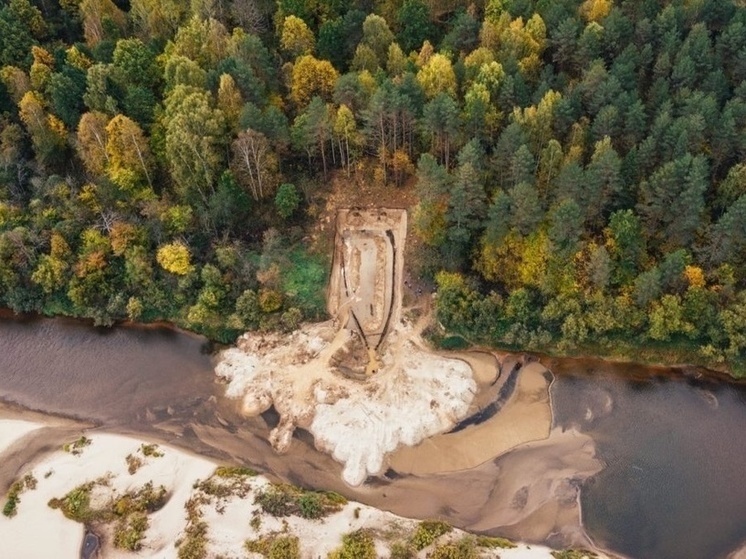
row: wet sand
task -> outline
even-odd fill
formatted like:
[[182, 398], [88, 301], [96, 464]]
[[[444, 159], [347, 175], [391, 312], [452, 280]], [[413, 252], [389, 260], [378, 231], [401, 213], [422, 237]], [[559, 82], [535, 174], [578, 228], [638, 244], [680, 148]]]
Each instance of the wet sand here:
[[[579, 514], [569, 520], [568, 494], [560, 490], [586, 477], [591, 468], [585, 465], [585, 447], [573, 439], [549, 437], [544, 445], [515, 448], [500, 459], [488, 455], [483, 463], [448, 473], [431, 459], [422, 458], [431, 465], [418, 475], [393, 473], [370, 479], [360, 488], [351, 488], [341, 480], [342, 467], [327, 455], [317, 450], [309, 433], [298, 429], [286, 454], [277, 455], [268, 441], [270, 430], [276, 426], [277, 415], [271, 411], [250, 420], [241, 416], [239, 402], [221, 397], [223, 387], [216, 383], [211, 360], [203, 351], [204, 340], [161, 330], [121, 329], [103, 332], [69, 321], [39, 319], [19, 324], [0, 323], [0, 337], [11, 342], [14, 355], [0, 355], [0, 390], [3, 395], [40, 410], [72, 415], [108, 430], [170, 444], [213, 459], [249, 465], [274, 478], [310, 488], [335, 490], [348, 497], [403, 516], [419, 518], [437, 517], [460, 527], [500, 535], [507, 534], [538, 543], [555, 531], [563, 535], [561, 545], [586, 545], [587, 538], [575, 529], [580, 526]], [[549, 434], [545, 414], [538, 417], [519, 411], [523, 407], [534, 410], [547, 404], [530, 385], [519, 378], [517, 396], [526, 400], [514, 405], [517, 421], [533, 424], [530, 434], [525, 424], [513, 430], [528, 439]], [[6, 489], [19, 466], [39, 453], [30, 448], [15, 454], [16, 467], [8, 467], [0, 490]], [[493, 385], [494, 368], [478, 377], [485, 390], [499, 390], [500, 380]], [[462, 430], [461, 436], [490, 438], [479, 425]], [[496, 446], [511, 447], [518, 441], [495, 432]], [[458, 454], [457, 437], [441, 448], [441, 454]], [[537, 486], [532, 478], [545, 478], [543, 467], [554, 482]], [[458, 466], [472, 466], [482, 459], [474, 453], [469, 463]], [[493, 357], [482, 354], [479, 359], [489, 366]], [[528, 487], [530, 498], [521, 503], [524, 487]], [[37, 448], [50, 443], [39, 436]], [[60, 402], [61, 384], [67, 399]], [[557, 465], [558, 455], [564, 461], [561, 469]], [[569, 467], [577, 457], [579, 468]]]
[[486, 421], [457, 432], [433, 436], [414, 447], [402, 447], [389, 458], [390, 466], [399, 473], [422, 475], [447, 472], [472, 468], [517, 446], [529, 442], [548, 438], [552, 420], [552, 416], [548, 390], [549, 382], [545, 375], [548, 371], [539, 363], [531, 363], [521, 370], [514, 393], [500, 411]]

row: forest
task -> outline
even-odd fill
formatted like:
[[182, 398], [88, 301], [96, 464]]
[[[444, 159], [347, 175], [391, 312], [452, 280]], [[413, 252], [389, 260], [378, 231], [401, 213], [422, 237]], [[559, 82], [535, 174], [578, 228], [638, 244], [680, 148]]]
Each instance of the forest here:
[[410, 266], [437, 286], [436, 313], [441, 326], [474, 342], [528, 350], [644, 356], [646, 352], [746, 373], [746, 4], [741, 0], [380, 0], [2, 0], [0, 10], [0, 305], [17, 312], [86, 317], [106, 326], [120, 320], [170, 322], [227, 343], [245, 330], [293, 329], [303, 320], [323, 318], [329, 256], [308, 239], [331, 178], [362, 177], [388, 192], [415, 190], [418, 203], [410, 211], [413, 244]]

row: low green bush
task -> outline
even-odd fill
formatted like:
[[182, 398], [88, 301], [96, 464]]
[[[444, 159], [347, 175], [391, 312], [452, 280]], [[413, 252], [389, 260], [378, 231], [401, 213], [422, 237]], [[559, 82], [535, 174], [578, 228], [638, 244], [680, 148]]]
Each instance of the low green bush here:
[[455, 542], [437, 546], [428, 556], [429, 559], [479, 559], [479, 555], [474, 537], [467, 536]]
[[446, 522], [435, 520], [423, 520], [418, 526], [415, 532], [411, 537], [410, 542], [415, 549], [419, 551], [432, 544], [441, 536], [452, 531], [452, 527]]
[[551, 554], [555, 559], [594, 559], [598, 557], [596, 553], [586, 550], [565, 550], [561, 551], [552, 551]]
[[399, 541], [393, 543], [390, 549], [390, 559], [415, 559], [417, 553], [413, 547], [408, 543]]
[[368, 530], [362, 529], [343, 536], [341, 547], [333, 551], [328, 555], [328, 559], [376, 559], [375, 543], [371, 534]]
[[271, 534], [258, 540], [250, 540], [245, 542], [245, 548], [250, 552], [259, 553], [268, 559], [301, 559], [299, 540], [296, 536]]
[[79, 439], [69, 443], [65, 443], [63, 446], [63, 450], [77, 456], [82, 453], [82, 449], [91, 444], [92, 440], [88, 438], [83, 434]]
[[243, 477], [253, 477], [259, 474], [251, 468], [236, 466], [219, 466], [215, 471], [215, 475], [222, 478]]
[[490, 548], [496, 548], [511, 549], [518, 547], [514, 543], [507, 539], [499, 537], [483, 536], [477, 536], [476, 542], [477, 546], [481, 547]]
[[265, 490], [258, 491], [255, 497], [255, 503], [259, 505], [265, 513], [269, 514], [276, 517], [290, 516], [297, 509], [296, 496], [289, 486], [281, 485], [275, 485]]
[[120, 521], [115, 529], [114, 536], [114, 543], [115, 547], [132, 551], [137, 551], [141, 549], [145, 533], [149, 525], [149, 522], [146, 514], [141, 512], [136, 512], [124, 518]]
[[20, 494], [29, 489], [36, 489], [37, 481], [32, 473], [27, 474], [21, 479], [14, 482], [9, 489], [6, 502], [3, 508], [3, 514], [7, 517], [11, 518], [17, 514], [17, 507], [20, 502]]
[[156, 457], [156, 458], [164, 456], [164, 454], [162, 451], [158, 450], [159, 446], [158, 444], [145, 444], [143, 443], [140, 449], [143, 455], [147, 457]]
[[298, 499], [298, 503], [300, 511], [300, 516], [307, 519], [317, 519], [323, 516], [323, 507], [321, 498], [318, 494], [311, 492], [307, 492]]
[[305, 491], [299, 488], [286, 484], [275, 484], [267, 488], [256, 492], [255, 503], [259, 505], [264, 512], [276, 517], [296, 515], [310, 519], [318, 519], [340, 510], [347, 501], [343, 496], [333, 492], [319, 492]]

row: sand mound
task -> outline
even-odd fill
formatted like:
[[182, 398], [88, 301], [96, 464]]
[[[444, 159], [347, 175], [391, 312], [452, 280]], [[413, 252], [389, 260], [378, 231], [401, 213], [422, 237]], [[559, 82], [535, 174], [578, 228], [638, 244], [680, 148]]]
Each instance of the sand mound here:
[[362, 382], [336, 374], [329, 363], [331, 357], [351, 334], [345, 329], [333, 335], [333, 324], [325, 323], [306, 327], [288, 336], [278, 334], [246, 335], [239, 342], [238, 347], [224, 351], [215, 372], [228, 381], [227, 396], [241, 398], [245, 415], [257, 415], [273, 405], [280, 415], [280, 422], [270, 435], [271, 444], [279, 453], [288, 449], [295, 426], [305, 427], [314, 435], [317, 446], [344, 464], [343, 478], [351, 485], [360, 485], [368, 475], [380, 473], [384, 467], [386, 455], [402, 445], [414, 445], [428, 437], [448, 429], [466, 414], [476, 391], [470, 368], [465, 362], [436, 355], [422, 349], [413, 330], [404, 324], [390, 334], [388, 348], [381, 358], [381, 371]]

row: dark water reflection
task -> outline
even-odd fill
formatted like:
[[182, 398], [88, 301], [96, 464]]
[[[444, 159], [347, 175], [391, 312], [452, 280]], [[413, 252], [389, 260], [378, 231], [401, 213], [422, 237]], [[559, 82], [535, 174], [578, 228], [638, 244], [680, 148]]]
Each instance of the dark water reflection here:
[[114, 427], [121, 424], [131, 425], [140, 421], [153, 420], [160, 415], [176, 415], [194, 407], [207, 400], [216, 389], [212, 372], [212, 365], [205, 339], [160, 327], [94, 328], [75, 320], [31, 318], [16, 319], [0, 318], [0, 397], [33, 409], [93, 420]]
[[[746, 403], [746, 388], [735, 384], [674, 378], [663, 371], [577, 360], [555, 361], [548, 364], [558, 374], [552, 389], [558, 425], [575, 426], [592, 436], [607, 467], [582, 489], [585, 524], [599, 544], [638, 559], [716, 559], [724, 557], [746, 539]], [[163, 328], [134, 327], [98, 330], [75, 321], [61, 320], [0, 318], [0, 398], [34, 409], [91, 419], [105, 426], [131, 432], [153, 432], [172, 428], [181, 444], [203, 452], [242, 456], [261, 469], [273, 471], [288, 480], [326, 487], [383, 507], [400, 481], [353, 491], [347, 490], [339, 480], [339, 467], [328, 457], [313, 450], [312, 442], [300, 440], [288, 456], [278, 457], [268, 447], [265, 437], [271, 416], [233, 425], [216, 417], [216, 410], [230, 421], [235, 419], [221, 401], [204, 339]], [[460, 495], [470, 484], [481, 487], [480, 494], [490, 491], [491, 483], [472, 472], [444, 478]], [[431, 481], [423, 479], [418, 494], [424, 502], [429, 499], [425, 486]]]
[[552, 362], [559, 379], [553, 388], [557, 424], [575, 425], [595, 439], [598, 450], [607, 467], [585, 485], [582, 494], [584, 519], [589, 532], [603, 545], [638, 559], [696, 559], [724, 557], [746, 539], [746, 485], [742, 482], [746, 467], [746, 386], [703, 379], [697, 380], [648, 369], [648, 379], [639, 378], [640, 367], [630, 372], [630, 366], [611, 366], [579, 361]]

